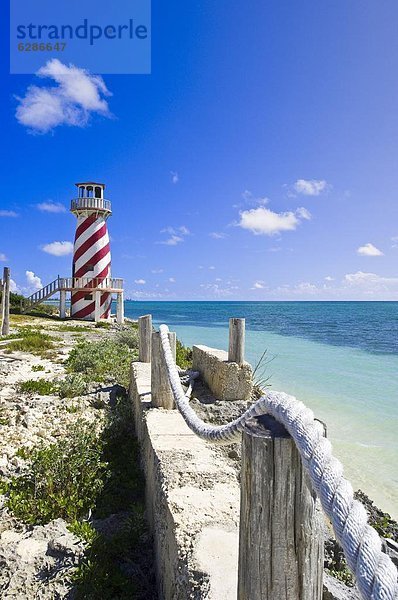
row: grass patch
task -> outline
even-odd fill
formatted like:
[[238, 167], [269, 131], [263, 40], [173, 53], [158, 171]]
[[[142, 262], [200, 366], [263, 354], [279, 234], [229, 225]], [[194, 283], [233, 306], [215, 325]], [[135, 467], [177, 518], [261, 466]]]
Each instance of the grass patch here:
[[43, 378], [36, 380], [28, 380], [21, 382], [17, 385], [17, 391], [23, 393], [33, 393], [41, 395], [51, 395], [57, 391], [57, 387], [54, 383]]
[[112, 328], [111, 327], [111, 324], [105, 321], [99, 321], [95, 323], [95, 328], [108, 329]]
[[14, 351], [28, 352], [34, 354], [42, 356], [49, 350], [54, 349], [54, 342], [57, 338], [52, 337], [37, 330], [26, 327], [20, 329], [19, 332], [18, 338], [22, 337], [22, 339], [17, 339], [10, 342], [7, 346], [6, 353], [10, 353]]
[[178, 338], [176, 341], [176, 364], [183, 369], [192, 369], [192, 348], [184, 346], [182, 342]]
[[129, 383], [131, 361], [137, 358], [138, 353], [130, 350], [126, 344], [120, 344], [114, 340], [107, 339], [97, 342], [81, 341], [72, 349], [66, 362], [67, 370], [71, 373], [81, 373], [87, 382], [116, 382], [128, 389]]
[[37, 372], [44, 371], [45, 369], [45, 367], [43, 365], [39, 364], [38, 365], [34, 365], [30, 368], [32, 368], [32, 371]]
[[52, 329], [59, 332], [86, 332], [91, 331], [92, 328], [87, 326], [73, 325], [62, 324], [58, 326], [53, 328]]

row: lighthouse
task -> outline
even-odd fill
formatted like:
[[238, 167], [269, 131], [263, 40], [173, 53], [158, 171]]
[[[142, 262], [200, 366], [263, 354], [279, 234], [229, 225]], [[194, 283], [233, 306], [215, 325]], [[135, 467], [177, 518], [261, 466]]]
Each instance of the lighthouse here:
[[54, 280], [25, 299], [21, 308], [23, 313], [59, 293], [59, 313], [61, 320], [66, 318], [67, 293], [70, 294], [71, 318], [80, 319], [93, 321], [108, 320], [111, 316], [112, 297], [116, 295], [116, 320], [118, 324], [123, 324], [124, 320], [123, 279], [111, 277], [111, 259], [109, 235], [107, 228], [107, 220], [112, 213], [110, 201], [104, 198], [105, 183], [82, 182], [75, 184], [78, 190], [77, 195], [71, 202], [71, 211], [77, 218], [74, 247], [72, 270], [72, 277], [58, 277]]
[[72, 272], [73, 288], [71, 292], [71, 316], [76, 319], [91, 320], [108, 319], [110, 314], [112, 294], [109, 290], [111, 274], [111, 256], [107, 220], [112, 213], [110, 201], [104, 199], [105, 184], [94, 182], [83, 182], [75, 184], [78, 190], [78, 197], [71, 201], [71, 212], [77, 217], [77, 221], [74, 245]]

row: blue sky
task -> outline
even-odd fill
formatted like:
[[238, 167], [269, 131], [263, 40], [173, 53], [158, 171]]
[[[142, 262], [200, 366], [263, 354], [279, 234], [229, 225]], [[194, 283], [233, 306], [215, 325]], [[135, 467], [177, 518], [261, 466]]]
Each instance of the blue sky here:
[[[1, 152], [0, 259], [11, 268], [14, 282], [24, 293], [71, 271], [70, 243], [74, 237], [75, 218], [68, 211], [76, 180], [105, 181], [114, 212], [108, 224], [111, 237], [113, 275], [125, 278], [128, 297], [146, 299], [252, 299], [256, 300], [355, 299], [398, 299], [398, 38], [396, 34], [398, 4], [394, 1], [347, 0], [287, 2], [255, 0], [248, 5], [209, 1], [183, 3], [175, 1], [152, 4], [152, 75], [104, 75], [102, 80], [84, 72], [84, 57], [78, 65], [44, 62], [39, 75], [9, 75], [7, 16], [1, 19], [1, 93], [2, 137]], [[78, 93], [73, 93], [71, 81], [78, 83]]]

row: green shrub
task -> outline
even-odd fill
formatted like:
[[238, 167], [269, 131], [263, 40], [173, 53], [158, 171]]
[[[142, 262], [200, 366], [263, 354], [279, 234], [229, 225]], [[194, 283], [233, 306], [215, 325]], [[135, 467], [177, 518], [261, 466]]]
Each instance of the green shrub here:
[[57, 306], [53, 304], [48, 304], [42, 303], [27, 311], [28, 312], [26, 313], [30, 315], [44, 317], [45, 318], [50, 316], [54, 316], [58, 314], [58, 310]]
[[79, 420], [70, 429], [66, 437], [54, 444], [34, 450], [29, 456], [26, 474], [14, 478], [3, 486], [3, 490], [7, 495], [6, 505], [18, 519], [30, 524], [45, 524], [56, 518], [62, 518], [68, 521], [74, 521], [84, 516], [94, 507], [96, 499], [103, 487], [107, 476], [107, 465], [102, 458], [103, 445], [97, 435], [95, 425]]
[[[142, 507], [138, 505], [133, 507], [130, 517], [112, 535], [106, 535], [92, 531], [88, 531], [88, 527], [84, 527], [82, 533], [88, 540], [88, 546], [84, 556], [72, 577], [75, 588], [76, 600], [123, 600], [148, 599], [153, 598], [147, 579], [141, 571], [129, 575], [128, 565], [132, 563], [137, 564], [142, 556], [143, 552], [141, 540], [146, 533], [146, 524]], [[79, 526], [73, 532], [79, 536]]]
[[178, 338], [176, 341], [176, 364], [183, 369], [188, 369], [192, 368], [192, 348], [184, 346], [182, 342]]
[[119, 331], [116, 336], [116, 341], [120, 344], [125, 344], [130, 348], [138, 352], [139, 344], [138, 332], [137, 328], [128, 327]]
[[60, 398], [73, 398], [85, 394], [87, 391], [87, 383], [81, 373], [71, 373], [66, 376], [65, 380], [59, 381], [58, 387], [58, 391]]
[[[111, 534], [96, 533], [87, 523], [73, 524], [71, 530], [87, 543], [86, 552], [73, 576], [77, 600], [125, 600], [142, 599], [149, 600], [153, 598], [153, 581], [148, 581], [148, 565], [152, 560], [152, 549], [148, 539], [147, 527], [144, 516], [144, 495], [145, 483], [139, 464], [139, 446], [133, 434], [131, 405], [126, 395], [117, 399], [116, 405], [108, 409], [106, 423], [102, 434], [103, 448], [103, 460], [108, 463], [109, 475], [97, 500], [94, 513], [96, 518], [106, 518], [114, 514], [125, 515]], [[137, 569], [132, 570], [127, 567], [132, 564], [137, 565]]]
[[43, 365], [39, 364], [37, 365], [33, 365], [32, 367], [32, 371], [37, 372], [46, 370], [45, 369], [45, 367]]
[[9, 425], [9, 417], [6, 415], [4, 407], [0, 406], [0, 425], [7, 426]]
[[69, 372], [79, 373], [83, 374], [86, 382], [116, 382], [128, 388], [129, 383], [130, 369], [131, 362], [137, 355], [130, 351], [127, 345], [118, 343], [113, 340], [107, 339], [96, 342], [92, 342], [86, 341], [80, 342], [72, 349], [66, 362], [66, 365]]
[[43, 378], [41, 378], [37, 380], [28, 380], [18, 383], [17, 388], [18, 392], [25, 393], [35, 393], [41, 395], [51, 395], [58, 389], [54, 383]]

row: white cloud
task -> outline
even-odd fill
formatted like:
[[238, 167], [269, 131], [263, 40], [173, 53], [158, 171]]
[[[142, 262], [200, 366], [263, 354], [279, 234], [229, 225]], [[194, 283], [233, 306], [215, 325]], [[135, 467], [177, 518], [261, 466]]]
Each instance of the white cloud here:
[[134, 280], [134, 283], [138, 285], [144, 285], [146, 284], [146, 280], [142, 279], [138, 279]]
[[177, 184], [179, 181], [179, 176], [178, 172], [174, 171], [170, 171], [172, 183], [175, 184]]
[[19, 123], [29, 128], [31, 132], [45, 133], [61, 125], [84, 127], [88, 124], [91, 114], [96, 113], [110, 117], [108, 102], [102, 97], [111, 95], [103, 80], [100, 76], [90, 74], [87, 70], [76, 67], [72, 64], [66, 65], [56, 59], [50, 59], [45, 66], [37, 71], [36, 76], [43, 78], [49, 78], [56, 82], [57, 86], [47, 87], [29, 86], [23, 98], [16, 98], [19, 102], [16, 111], [16, 117]]
[[215, 266], [211, 265], [210, 267], [209, 265], [209, 270], [214, 270], [217, 268]]
[[269, 199], [266, 197], [256, 197], [250, 190], [246, 190], [242, 193], [242, 197], [245, 202], [250, 204], [254, 204], [258, 206], [263, 206], [269, 202]]
[[227, 236], [227, 234], [219, 232], [212, 232], [208, 235], [214, 239], [225, 239]]
[[360, 255], [367, 256], [383, 256], [383, 252], [382, 252], [372, 244], [370, 243], [366, 243], [365, 245], [361, 246], [357, 249], [357, 253]]
[[397, 248], [398, 246], [398, 236], [395, 236], [391, 238], [392, 246], [392, 248]]
[[180, 243], [184, 242], [184, 237], [190, 235], [189, 229], [184, 225], [176, 228], [170, 226], [165, 228], [161, 230], [161, 233], [167, 233], [171, 236], [169, 238], [163, 241], [156, 242], [156, 243], [171, 246], [175, 246]]
[[319, 285], [311, 282], [301, 282], [295, 285], [287, 284], [283, 285], [267, 290], [267, 297], [279, 299], [303, 299], [316, 298], [322, 300], [330, 300], [334, 299], [341, 300], [398, 300], [398, 277], [388, 277], [366, 272], [359, 271], [355, 273], [349, 273], [344, 276], [341, 281], [331, 284], [334, 280], [329, 276], [325, 278], [326, 282]]
[[320, 195], [324, 191], [331, 187], [325, 180], [312, 180], [298, 179], [293, 186], [295, 191], [299, 194], [310, 196], [316, 196]]
[[386, 277], [380, 276], [374, 273], [370, 273], [359, 271], [353, 274], [345, 274], [344, 280], [351, 285], [377, 285], [387, 285], [391, 284], [396, 285], [398, 284], [398, 277]]
[[156, 274], [164, 273], [162, 272], [165, 270], [161, 269], [153, 269], [152, 268], [151, 273]]
[[36, 207], [39, 210], [43, 212], [54, 213], [64, 213], [66, 212], [66, 208], [63, 204], [54, 202], [52, 201], [47, 201], [49, 202], [45, 202], [37, 204]]
[[206, 283], [204, 284], [200, 284], [200, 288], [205, 291], [207, 296], [220, 298], [221, 297], [228, 297], [234, 295], [239, 288], [236, 286], [223, 287], [216, 283]]
[[56, 241], [51, 243], [43, 245], [41, 248], [44, 252], [54, 256], [65, 256], [73, 253], [73, 243], [69, 241]]
[[10, 291], [13, 293], [20, 293], [20, 290], [18, 286], [15, 281], [11, 278], [10, 279]]
[[307, 220], [311, 220], [312, 216], [310, 212], [304, 207], [299, 207], [296, 211], [297, 216], [301, 217], [303, 219]]
[[167, 280], [171, 283], [175, 283], [176, 281], [177, 280], [173, 277], [171, 277]]
[[263, 281], [258, 281], [254, 282], [252, 289], [256, 290], [257, 289], [265, 289], [265, 286]]
[[14, 218], [18, 216], [18, 215], [15, 211], [9, 210], [0, 210], [0, 217], [7, 217]]
[[157, 243], [170, 246], [175, 246], [180, 243], [184, 241], [184, 240], [181, 236], [171, 235], [167, 240], [158, 242]]
[[324, 281], [330, 282], [334, 281], [334, 278], [330, 276], [326, 276], [324, 279], [326, 280]]
[[27, 270], [25, 273], [27, 281], [28, 286], [30, 289], [37, 290], [41, 289], [43, 287], [42, 282], [40, 277], [38, 276], [32, 271]]
[[4, 262], [8, 260], [6, 255], [4, 253], [0, 253], [0, 262]]
[[299, 224], [302, 217], [301, 210], [295, 213], [291, 211], [287, 212], [277, 213], [265, 207], [260, 207], [240, 212], [240, 220], [238, 224], [241, 227], [250, 231], [256, 235], [266, 235], [271, 236], [279, 233], [283, 231], [295, 230]]

